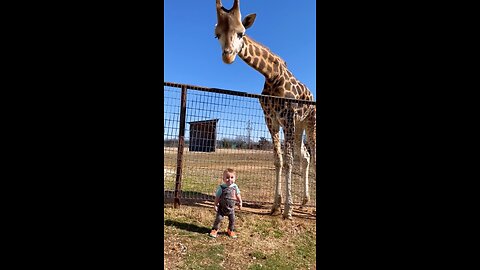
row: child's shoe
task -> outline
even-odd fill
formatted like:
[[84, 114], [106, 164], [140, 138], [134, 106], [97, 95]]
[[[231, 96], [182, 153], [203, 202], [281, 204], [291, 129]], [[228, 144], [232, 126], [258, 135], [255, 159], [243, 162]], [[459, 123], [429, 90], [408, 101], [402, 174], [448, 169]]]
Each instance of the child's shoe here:
[[227, 233], [227, 235], [232, 238], [237, 238], [237, 236], [234, 231], [230, 231], [228, 228]]
[[212, 230], [209, 234], [210, 237], [216, 238], [217, 236], [217, 230], [213, 229]]

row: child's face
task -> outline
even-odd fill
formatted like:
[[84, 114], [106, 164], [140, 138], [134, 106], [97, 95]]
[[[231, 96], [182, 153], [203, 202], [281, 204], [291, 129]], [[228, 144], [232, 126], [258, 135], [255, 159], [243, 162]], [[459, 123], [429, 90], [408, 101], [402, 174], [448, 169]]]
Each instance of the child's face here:
[[223, 174], [223, 180], [225, 184], [230, 185], [234, 183], [236, 178], [235, 174], [227, 172]]

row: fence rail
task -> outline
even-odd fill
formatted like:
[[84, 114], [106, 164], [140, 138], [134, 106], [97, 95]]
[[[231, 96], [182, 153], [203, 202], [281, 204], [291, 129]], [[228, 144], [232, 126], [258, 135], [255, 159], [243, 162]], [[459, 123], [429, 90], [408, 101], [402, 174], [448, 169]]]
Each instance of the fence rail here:
[[215, 88], [210, 88], [199, 86], [167, 82], [164, 82], [164, 86], [167, 86], [180, 88], [184, 87], [187, 89], [203, 91], [207, 92], [224, 94], [229, 95], [247, 97], [256, 98], [281, 100], [293, 102], [300, 104], [309, 104], [316, 105], [316, 101], [302, 100], [295, 99], [289, 98], [283, 98], [274, 96], [254, 94], [232, 90], [223, 89]]
[[[275, 171], [271, 138], [267, 128], [259, 100], [267, 99], [273, 102], [317, 105], [316, 102], [260, 95], [237, 91], [167, 82], [164, 83], [164, 200], [173, 200], [176, 208], [180, 205], [181, 200], [188, 199], [194, 200], [213, 201], [216, 187], [220, 184], [223, 170], [230, 167], [237, 171], [237, 183], [241, 190], [243, 200], [247, 203], [263, 204], [273, 203]], [[300, 176], [299, 166], [295, 166], [292, 175], [292, 192], [295, 206], [301, 202], [303, 181]], [[312, 165], [309, 172], [310, 207], [316, 205], [315, 196], [317, 187], [315, 169]]]

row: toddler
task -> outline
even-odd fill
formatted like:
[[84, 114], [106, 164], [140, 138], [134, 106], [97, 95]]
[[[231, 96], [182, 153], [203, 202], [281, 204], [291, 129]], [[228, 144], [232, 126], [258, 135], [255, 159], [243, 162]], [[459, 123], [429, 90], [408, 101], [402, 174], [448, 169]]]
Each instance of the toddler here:
[[239, 204], [239, 211], [242, 207], [242, 199], [240, 194], [240, 190], [235, 183], [236, 177], [236, 173], [233, 169], [227, 168], [223, 173], [223, 184], [219, 185], [216, 191], [215, 197], [214, 208], [216, 212], [216, 217], [213, 225], [212, 230], [209, 234], [209, 236], [216, 238], [219, 226], [224, 217], [224, 216], [228, 216], [229, 222], [227, 233], [228, 237], [235, 238], [237, 237], [234, 231], [235, 214], [234, 207], [237, 200]]

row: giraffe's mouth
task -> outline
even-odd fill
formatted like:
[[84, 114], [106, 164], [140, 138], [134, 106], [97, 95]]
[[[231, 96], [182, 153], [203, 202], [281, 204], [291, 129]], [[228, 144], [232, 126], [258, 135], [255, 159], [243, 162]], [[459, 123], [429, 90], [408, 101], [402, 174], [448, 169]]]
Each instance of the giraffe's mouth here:
[[224, 63], [229, 64], [233, 63], [235, 59], [236, 55], [237, 54], [231, 53], [232, 54], [223, 53], [222, 55], [222, 59]]

